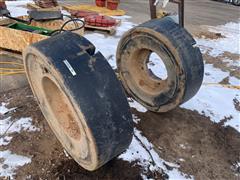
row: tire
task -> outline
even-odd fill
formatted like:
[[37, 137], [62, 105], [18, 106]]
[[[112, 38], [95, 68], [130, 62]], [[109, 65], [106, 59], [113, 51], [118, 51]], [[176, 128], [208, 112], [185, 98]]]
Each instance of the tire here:
[[[190, 34], [183, 28], [182, 28], [177, 24], [173, 22], [170, 18], [166, 17], [166, 18], [151, 20], [136, 27], [124, 34], [118, 45], [117, 54], [117, 64], [120, 77], [125, 88], [129, 95], [130, 95], [149, 110], [156, 112], [166, 112], [173, 109], [192, 98], [198, 91], [202, 83], [204, 71], [203, 59], [199, 48], [195, 46], [196, 43]], [[151, 53], [155, 53], [162, 59], [167, 71], [167, 79], [161, 79], [154, 75], [151, 70], [147, 67]]]
[[123, 89], [113, 70], [106, 60], [100, 52], [95, 53], [95, 47], [85, 38], [73, 33], [67, 32], [61, 34], [31, 45], [24, 52], [24, 63], [30, 85], [43, 113], [51, 128], [63, 146], [76, 162], [86, 169], [92, 171], [97, 169], [128, 148], [133, 136], [133, 123], [129, 105]]
[[236, 6], [240, 6], [240, 0], [232, 0], [232, 4]]

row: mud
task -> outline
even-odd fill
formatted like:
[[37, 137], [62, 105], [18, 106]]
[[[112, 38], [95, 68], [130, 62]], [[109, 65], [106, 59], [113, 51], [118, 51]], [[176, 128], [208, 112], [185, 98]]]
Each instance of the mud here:
[[198, 34], [196, 34], [196, 37], [201, 38], [210, 39], [214, 39], [225, 38], [225, 36], [220, 33], [208, 32], [201, 32]]
[[[170, 112], [159, 114], [149, 112], [145, 113], [138, 112], [132, 108], [132, 113], [136, 114], [141, 120], [137, 126], [153, 145], [161, 158], [170, 162], [174, 162], [180, 165], [180, 170], [185, 173], [193, 175], [196, 180], [215, 180], [229, 179], [238, 180], [240, 176], [240, 169], [239, 165], [240, 159], [240, 134], [234, 129], [230, 127], [223, 127], [221, 123], [217, 124], [210, 121], [210, 119], [195, 112], [179, 108]], [[26, 165], [18, 169], [15, 178], [20, 180], [25, 179], [57, 179], [61, 180], [70, 179], [105, 179], [109, 180], [128, 179], [141, 179], [140, 173], [142, 172], [142, 168], [116, 158], [95, 172], [88, 172], [80, 167], [69, 157], [65, 153], [62, 147], [50, 129], [39, 108], [28, 86], [23, 88], [0, 94], [0, 102], [6, 102], [10, 101], [9, 107], [17, 107], [16, 112], [7, 114], [6, 116], [10, 115], [14, 118], [27, 117], [32, 117], [34, 125], [40, 129], [39, 132], [15, 134], [11, 143], [5, 147], [1, 146], [0, 150], [8, 149], [17, 154], [26, 156], [32, 159], [31, 164]], [[201, 25], [205, 24], [212, 25], [217, 25], [237, 19], [239, 15], [237, 7], [228, 7], [214, 3], [214, 6], [209, 6], [208, 1], [189, 1], [186, 4], [186, 24], [193, 25]], [[129, 8], [135, 7], [130, 12], [135, 22], [142, 22], [148, 19], [149, 12], [145, 5], [134, 7], [135, 2], [131, 1], [120, 4], [124, 7]], [[203, 56], [207, 63], [214, 64], [214, 66], [225, 71], [230, 71], [231, 75], [240, 79], [239, 71], [239, 67], [231, 66], [226, 66], [225, 62], [223, 61], [224, 57], [213, 58], [206, 54]], [[148, 172], [148, 178], [165, 179], [168, 178], [162, 173], [155, 174]], [[232, 60], [239, 60], [239, 55], [224, 53], [228, 58], [230, 55]], [[209, 34], [204, 37], [211, 38], [220, 38], [223, 36]], [[240, 111], [240, 104], [238, 100], [234, 100], [235, 108]], [[228, 84], [228, 79], [221, 83]], [[205, 10], [199, 12], [199, 8]], [[227, 120], [223, 118], [222, 122]], [[227, 12], [229, 16], [225, 16]], [[141, 12], [141, 17], [138, 13]]]
[[[240, 135], [237, 131], [230, 127], [224, 127], [219, 124], [215, 124], [207, 118], [191, 111], [178, 108], [168, 113], [163, 113], [159, 114], [150, 112], [144, 113], [137, 112], [134, 108], [131, 112], [138, 116], [141, 120], [137, 126], [155, 147], [155, 149], [163, 159], [180, 165], [180, 169], [183, 173], [194, 175], [196, 179], [236, 179], [235, 174], [240, 173], [236, 164], [240, 159]], [[32, 158], [32, 162], [18, 169], [16, 179], [23, 179], [27, 177], [30, 179], [112, 179], [141, 179], [142, 168], [116, 158], [95, 172], [89, 172], [83, 169], [68, 156], [50, 129], [39, 108], [33, 97], [29, 86], [21, 89], [13, 90], [0, 97], [0, 101], [6, 102], [10, 98], [9, 107], [17, 107], [16, 111], [13, 115], [13, 118], [28, 117], [33, 117], [33, 124], [42, 130], [38, 132], [16, 134], [13, 138], [12, 142], [5, 148], [10, 150], [17, 154], [26, 156]], [[165, 174], [148, 172], [148, 177], [158, 179], [166, 179]], [[1, 150], [5, 150], [1, 146]]]
[[203, 54], [203, 58], [206, 62], [208, 64], [214, 64], [212, 65], [216, 68], [222, 69], [221, 70], [226, 72], [230, 72], [230, 76], [236, 77], [236, 78], [240, 79], [240, 67], [237, 65], [230, 65], [227, 63], [229, 62], [223, 61], [227, 59], [225, 58], [229, 58], [235, 62], [237, 63], [235, 64], [239, 64], [240, 59], [239, 55], [230, 53], [225, 53], [220, 56], [216, 57], [213, 57], [208, 54], [208, 52], [205, 54]]
[[195, 179], [236, 179], [235, 173], [240, 173], [240, 172], [233, 172], [232, 167], [240, 157], [240, 135], [237, 131], [230, 127], [224, 127], [219, 124], [216, 124], [212, 122], [207, 118], [195, 112], [178, 108], [168, 113], [157, 114], [149, 112], [145, 113], [134, 112], [141, 120], [138, 127], [143, 133], [155, 146], [163, 159], [180, 165], [181, 171], [195, 176]]
[[[5, 150], [7, 149], [19, 155], [23, 155], [32, 158], [32, 162], [29, 164], [22, 167], [17, 170], [17, 175], [15, 178], [19, 180], [26, 179], [49, 179], [95, 179], [141, 179], [142, 168], [135, 165], [118, 159], [113, 160], [95, 172], [89, 172], [80, 167], [63, 149], [48, 125], [41, 112], [35, 100], [29, 87], [27, 87], [10, 91], [3, 96], [0, 97], [0, 102], [6, 102], [11, 98], [9, 107], [17, 107], [16, 112], [12, 113], [12, 118], [29, 117], [33, 118], [33, 125], [37, 126], [42, 131], [30, 133], [23, 132], [20, 134], [16, 134], [9, 145], [3, 148], [1, 146], [0, 150]], [[162, 179], [162, 174], [149, 172], [147, 174], [149, 178]]]

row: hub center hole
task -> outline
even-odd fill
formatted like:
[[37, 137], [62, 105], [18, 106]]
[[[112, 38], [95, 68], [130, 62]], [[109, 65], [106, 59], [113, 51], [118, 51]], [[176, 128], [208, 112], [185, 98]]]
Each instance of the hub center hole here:
[[54, 117], [58, 122], [66, 134], [68, 135], [72, 138], [78, 140], [80, 139], [80, 129], [74, 117], [73, 108], [70, 102], [67, 97], [63, 92], [50, 78], [46, 77], [44, 77], [42, 81], [43, 88], [46, 96], [47, 102], [51, 109], [55, 117]]
[[147, 63], [147, 67], [151, 76], [158, 79], [162, 80], [166, 80], [168, 78], [168, 74], [167, 69], [163, 61], [156, 53], [152, 52], [149, 57], [149, 59]]

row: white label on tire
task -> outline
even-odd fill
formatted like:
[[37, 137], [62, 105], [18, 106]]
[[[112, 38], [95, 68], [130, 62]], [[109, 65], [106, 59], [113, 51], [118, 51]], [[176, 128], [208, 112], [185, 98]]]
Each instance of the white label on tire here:
[[75, 71], [68, 61], [69, 60], [65, 60], [63, 61], [66, 66], [74, 77], [75, 76], [77, 75]]

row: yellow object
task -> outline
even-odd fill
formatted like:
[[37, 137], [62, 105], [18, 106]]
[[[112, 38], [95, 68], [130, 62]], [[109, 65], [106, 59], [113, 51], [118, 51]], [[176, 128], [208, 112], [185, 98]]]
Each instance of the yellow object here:
[[26, 72], [24, 71], [19, 72], [21, 71], [17, 72], [4, 72], [6, 73], [0, 72], [0, 76], [6, 76], [11, 75], [24, 74]]
[[9, 71], [24, 71], [24, 69], [12, 68], [0, 68], [0, 70]]
[[230, 85], [223, 84], [213, 83], [205, 83], [202, 85], [209, 85], [216, 86], [220, 86], [225, 88], [234, 89], [240, 90], [240, 86]]
[[23, 64], [14, 62], [0, 62], [0, 64], [9, 64], [14, 65], [25, 66]]
[[157, 13], [157, 18], [162, 18], [168, 15], [169, 15], [169, 13], [163, 10], [158, 10]]
[[125, 15], [126, 12], [123, 10], [117, 9], [119, 10], [110, 10], [105, 7], [98, 7], [94, 5], [63, 5], [62, 8], [68, 11], [79, 10], [91, 11], [96, 12], [102, 15], [111, 16], [121, 16]]
[[12, 62], [0, 62], [0, 64], [9, 65], [21, 66], [19, 68], [15, 67], [14, 68], [6, 67], [7, 68], [3, 67], [0, 67], [0, 76], [16, 75], [20, 74], [24, 74], [25, 72], [24, 68], [23, 67], [24, 65], [20, 63]]

